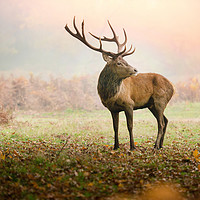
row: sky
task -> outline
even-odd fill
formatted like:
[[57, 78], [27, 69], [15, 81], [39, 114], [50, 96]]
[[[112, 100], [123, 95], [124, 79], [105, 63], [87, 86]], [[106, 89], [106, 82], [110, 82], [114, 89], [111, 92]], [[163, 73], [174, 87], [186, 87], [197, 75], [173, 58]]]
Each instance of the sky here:
[[[162, 74], [172, 81], [176, 82], [191, 77], [200, 75], [200, 1], [198, 0], [72, 0], [0, 0], [0, 74], [28, 74], [31, 72], [45, 76], [51, 74], [68, 78], [75, 76], [91, 74], [99, 74], [106, 64], [103, 60], [101, 54], [90, 49], [67, 33], [64, 28], [66, 24], [73, 30], [72, 20], [76, 15], [76, 22], [79, 29], [83, 18], [85, 22], [85, 32], [91, 32], [99, 36], [106, 36], [111, 37], [112, 35], [106, 20], [109, 20], [122, 42], [124, 40], [123, 29], [125, 29], [128, 37], [128, 46], [133, 45], [136, 49], [135, 54], [125, 57], [129, 64], [137, 68], [139, 72], [154, 72]], [[103, 44], [104, 49], [109, 50], [116, 51], [116, 46], [113, 44]], [[88, 41], [92, 44], [98, 46], [98, 42], [88, 34], [86, 34]]]

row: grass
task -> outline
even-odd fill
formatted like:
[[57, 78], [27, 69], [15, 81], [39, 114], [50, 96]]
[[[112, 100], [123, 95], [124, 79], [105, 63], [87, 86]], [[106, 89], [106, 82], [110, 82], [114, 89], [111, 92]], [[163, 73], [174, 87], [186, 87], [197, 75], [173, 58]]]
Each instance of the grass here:
[[134, 112], [134, 137], [137, 144], [137, 150], [133, 152], [129, 150], [129, 138], [125, 118], [123, 113], [120, 114], [120, 129], [119, 133], [120, 149], [113, 152], [113, 137], [112, 120], [110, 114], [107, 110], [90, 111], [78, 110], [67, 110], [63, 112], [41, 113], [22, 112], [16, 113], [16, 118], [12, 123], [0, 127], [0, 199], [94, 199], [99, 198], [104, 199], [108, 198], [115, 199], [120, 195], [120, 199], [133, 199], [142, 198], [141, 195], [145, 194], [156, 185], [161, 185], [170, 184], [179, 194], [188, 199], [196, 199], [200, 195], [199, 186], [200, 179], [199, 173], [200, 167], [199, 163], [200, 135], [200, 103], [183, 103], [185, 104], [171, 105], [166, 110], [166, 115], [170, 121], [168, 127], [164, 143], [164, 149], [157, 151], [153, 151], [153, 145], [155, 141], [157, 133], [157, 126], [156, 121], [148, 110], [141, 110]]

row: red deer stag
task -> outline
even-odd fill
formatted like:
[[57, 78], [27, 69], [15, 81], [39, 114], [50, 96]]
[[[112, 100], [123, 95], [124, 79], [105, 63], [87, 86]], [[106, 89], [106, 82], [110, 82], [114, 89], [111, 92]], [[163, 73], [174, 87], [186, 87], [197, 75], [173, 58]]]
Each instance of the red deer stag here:
[[[103, 38], [98, 37], [90, 33], [94, 38], [98, 39], [100, 44], [99, 48], [95, 47], [88, 43], [85, 36], [84, 27], [84, 20], [82, 23], [82, 32], [79, 31], [76, 25], [74, 16], [73, 25], [76, 33], [72, 32], [66, 24], [65, 28], [67, 32], [93, 50], [100, 52], [107, 64], [106, 65], [100, 74], [97, 87], [99, 95], [103, 105], [108, 108], [112, 115], [113, 125], [115, 136], [114, 149], [119, 149], [118, 132], [119, 116], [119, 112], [124, 111], [126, 116], [127, 124], [128, 129], [130, 137], [130, 150], [136, 149], [135, 148], [132, 130], [133, 128], [133, 110], [145, 108], [148, 108], [156, 118], [158, 125], [158, 132], [156, 141], [154, 147], [156, 150], [162, 147], [168, 121], [164, 114], [163, 114], [167, 104], [171, 98], [174, 92], [172, 84], [164, 77], [158, 74], [154, 73], [141, 73], [136, 75], [137, 70], [126, 62], [123, 57], [133, 54], [135, 50], [135, 47], [132, 51], [132, 44], [130, 49], [126, 51], [127, 36], [125, 30], [123, 29], [125, 40], [123, 43], [120, 43], [116, 34], [114, 30], [108, 20], [108, 23], [113, 34], [113, 38], [108, 38], [104, 36]], [[115, 42], [118, 48], [118, 52], [116, 53], [104, 50], [103, 51], [102, 45], [102, 41]]]

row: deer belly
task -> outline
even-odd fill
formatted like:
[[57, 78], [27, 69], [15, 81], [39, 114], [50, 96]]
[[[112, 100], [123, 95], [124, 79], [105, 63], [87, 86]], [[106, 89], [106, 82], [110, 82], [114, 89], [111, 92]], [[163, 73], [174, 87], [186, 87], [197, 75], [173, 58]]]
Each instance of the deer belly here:
[[153, 105], [154, 100], [153, 99], [151, 96], [149, 99], [145, 101], [145, 100], [139, 102], [135, 102], [134, 109], [135, 110], [149, 107], [152, 105]]
[[133, 104], [132, 100], [131, 102], [125, 101], [119, 98], [115, 98], [113, 97], [106, 101], [102, 101], [103, 105], [109, 109], [110, 111], [117, 112], [123, 111], [125, 110], [127, 106], [129, 106], [134, 107], [132, 106]]

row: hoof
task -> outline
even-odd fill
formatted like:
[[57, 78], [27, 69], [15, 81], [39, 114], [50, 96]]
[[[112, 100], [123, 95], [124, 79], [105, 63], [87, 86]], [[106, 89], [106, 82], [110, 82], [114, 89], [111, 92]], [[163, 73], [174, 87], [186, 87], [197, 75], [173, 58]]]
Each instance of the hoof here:
[[161, 148], [158, 146], [154, 146], [154, 150], [159, 150]]
[[120, 147], [118, 146], [116, 147], [114, 147], [113, 150], [116, 150]]
[[137, 147], [132, 147], [131, 146], [130, 151], [134, 151], [136, 148]]

